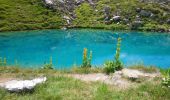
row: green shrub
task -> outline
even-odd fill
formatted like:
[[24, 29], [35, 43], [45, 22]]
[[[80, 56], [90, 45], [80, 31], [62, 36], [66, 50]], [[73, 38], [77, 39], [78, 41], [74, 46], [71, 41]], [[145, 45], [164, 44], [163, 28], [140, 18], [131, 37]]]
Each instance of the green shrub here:
[[162, 84], [165, 86], [170, 88], [170, 68], [167, 73], [162, 80]]
[[92, 51], [90, 51], [90, 54], [88, 58], [88, 52], [87, 48], [84, 48], [83, 53], [83, 62], [81, 66], [82, 67], [91, 67], [92, 55]]
[[104, 68], [104, 72], [107, 74], [114, 73], [116, 69], [115, 66], [115, 62], [113, 61], [107, 61], [106, 63], [105, 61]]
[[115, 73], [114, 72], [122, 69], [123, 67], [123, 65], [121, 61], [120, 60], [120, 51], [121, 43], [121, 39], [122, 38], [118, 37], [117, 42], [117, 46], [116, 50], [115, 59], [112, 61], [107, 61], [104, 65], [104, 70], [107, 74], [111, 73]]
[[0, 66], [6, 66], [7, 65], [7, 61], [6, 58], [4, 58], [0, 57]]
[[53, 69], [52, 57], [50, 57], [50, 63], [45, 64], [43, 67], [43, 69]]

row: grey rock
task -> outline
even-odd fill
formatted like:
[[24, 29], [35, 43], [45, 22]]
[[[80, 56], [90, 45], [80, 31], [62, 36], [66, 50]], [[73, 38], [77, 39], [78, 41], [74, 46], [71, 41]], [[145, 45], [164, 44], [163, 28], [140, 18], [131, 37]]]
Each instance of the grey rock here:
[[129, 19], [125, 18], [124, 17], [123, 22], [124, 24], [128, 24], [129, 23]]
[[142, 16], [146, 17], [150, 17], [151, 15], [151, 11], [141, 10], [139, 14]]
[[153, 19], [157, 18], [157, 16], [155, 14], [151, 13], [150, 18]]
[[149, 3], [155, 3], [164, 4], [168, 4], [166, 5], [170, 4], [170, 0], [139, 0], [140, 2]]
[[51, 5], [54, 4], [54, 0], [44, 0], [44, 1], [47, 5]]
[[118, 22], [122, 19], [121, 18], [120, 16], [113, 16], [111, 20], [111, 21]]
[[79, 5], [80, 5], [86, 0], [76, 0], [76, 4]]
[[131, 25], [131, 29], [137, 29], [139, 27], [143, 26], [143, 22], [141, 21], [134, 21]]
[[88, 1], [91, 5], [95, 5], [96, 4], [92, 1], [94, 0], [88, 0]]
[[104, 9], [104, 13], [106, 16], [110, 15], [111, 11], [111, 8], [109, 6], [105, 6]]
[[141, 10], [141, 8], [136, 8], [136, 12], [138, 12], [138, 14]]
[[170, 19], [168, 19], [167, 22], [167, 24], [170, 24]]

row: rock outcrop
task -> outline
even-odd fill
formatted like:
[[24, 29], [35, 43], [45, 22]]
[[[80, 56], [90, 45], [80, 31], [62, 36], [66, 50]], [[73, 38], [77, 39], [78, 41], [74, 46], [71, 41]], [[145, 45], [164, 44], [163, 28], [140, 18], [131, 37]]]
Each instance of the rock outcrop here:
[[[101, 24], [103, 23], [106, 25], [115, 24], [126, 25], [127, 29], [134, 29], [132, 30], [143, 29], [150, 30], [150, 27], [148, 27], [142, 28], [146, 25], [144, 24], [148, 24], [148, 21], [154, 22], [155, 21], [159, 23], [157, 24], [153, 23], [154, 25], [158, 25], [158, 24], [163, 26], [165, 24], [169, 25], [170, 24], [169, 15], [170, 10], [169, 5], [168, 6], [170, 0], [138, 0], [138, 3], [147, 3], [145, 4], [151, 3], [151, 7], [153, 7], [153, 5], [157, 5], [161, 10], [148, 7], [142, 7], [139, 5], [138, 7], [129, 9], [129, 7], [127, 11], [120, 7], [120, 8], [118, 7], [123, 5], [120, 3], [115, 3], [116, 8], [115, 8], [108, 4], [112, 1], [109, 1], [101, 5], [102, 8], [98, 7], [100, 6], [100, 0], [43, 0], [45, 5], [49, 8], [55, 10], [61, 14], [61, 17], [64, 21], [64, 27], [71, 27], [82, 26], [75, 20], [79, 20], [78, 18], [82, 19], [81, 20], [85, 19], [86, 20], [88, 16], [88, 13], [87, 15], [82, 11], [80, 9], [86, 10], [85, 8], [94, 10], [90, 13], [94, 15], [94, 17], [90, 15], [94, 20], [92, 20], [93, 22], [90, 20], [89, 21], [87, 25], [92, 25], [90, 24], [89, 23], [97, 23]], [[85, 5], [86, 6], [82, 6], [83, 2], [84, 3], [88, 3], [90, 6], [91, 8], [88, 8], [89, 6]], [[162, 32], [163, 30], [168, 31], [167, 27], [166, 29], [161, 29]], [[157, 29], [153, 29], [151, 30], [157, 31]], [[82, 9], [81, 6], [83, 7]], [[86, 18], [81, 18], [84, 17]], [[89, 26], [92, 27], [94, 26]], [[136, 19], [135, 17], [136, 15]]]

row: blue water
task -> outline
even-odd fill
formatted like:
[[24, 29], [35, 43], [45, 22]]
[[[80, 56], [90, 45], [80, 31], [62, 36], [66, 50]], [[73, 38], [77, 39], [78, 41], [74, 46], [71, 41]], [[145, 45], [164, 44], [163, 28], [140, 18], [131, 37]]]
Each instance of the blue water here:
[[82, 62], [82, 56], [83, 48], [87, 47], [89, 51], [92, 50], [93, 52], [93, 57], [92, 64], [95, 66], [101, 66], [105, 61], [113, 59], [114, 57], [116, 46], [116, 40], [119, 33], [122, 38], [121, 53], [120, 57], [123, 62], [126, 66], [137, 64], [152, 65], [164, 68], [170, 67], [170, 34], [166, 33], [157, 33], [135, 32], [115, 32], [103, 30], [76, 29], [72, 30], [47, 30], [37, 31], [15, 32], [8, 32], [0, 33], [0, 57], [6, 57], [9, 65], [15, 64], [15, 60], [17, 60], [19, 64], [24, 67], [42, 67], [43, 63], [49, 62], [49, 58], [52, 56], [55, 68], [69, 68], [74, 65], [80, 65]]

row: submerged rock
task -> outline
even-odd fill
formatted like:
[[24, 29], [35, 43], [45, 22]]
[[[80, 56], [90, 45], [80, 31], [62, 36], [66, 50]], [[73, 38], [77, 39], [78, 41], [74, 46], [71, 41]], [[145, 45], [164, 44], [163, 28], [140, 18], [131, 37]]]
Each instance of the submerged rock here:
[[30, 80], [12, 80], [4, 83], [0, 85], [0, 87], [4, 88], [10, 92], [19, 92], [28, 91], [32, 91], [37, 84], [45, 83], [44, 82], [48, 79], [45, 77], [41, 77], [43, 78], [37, 78]]

